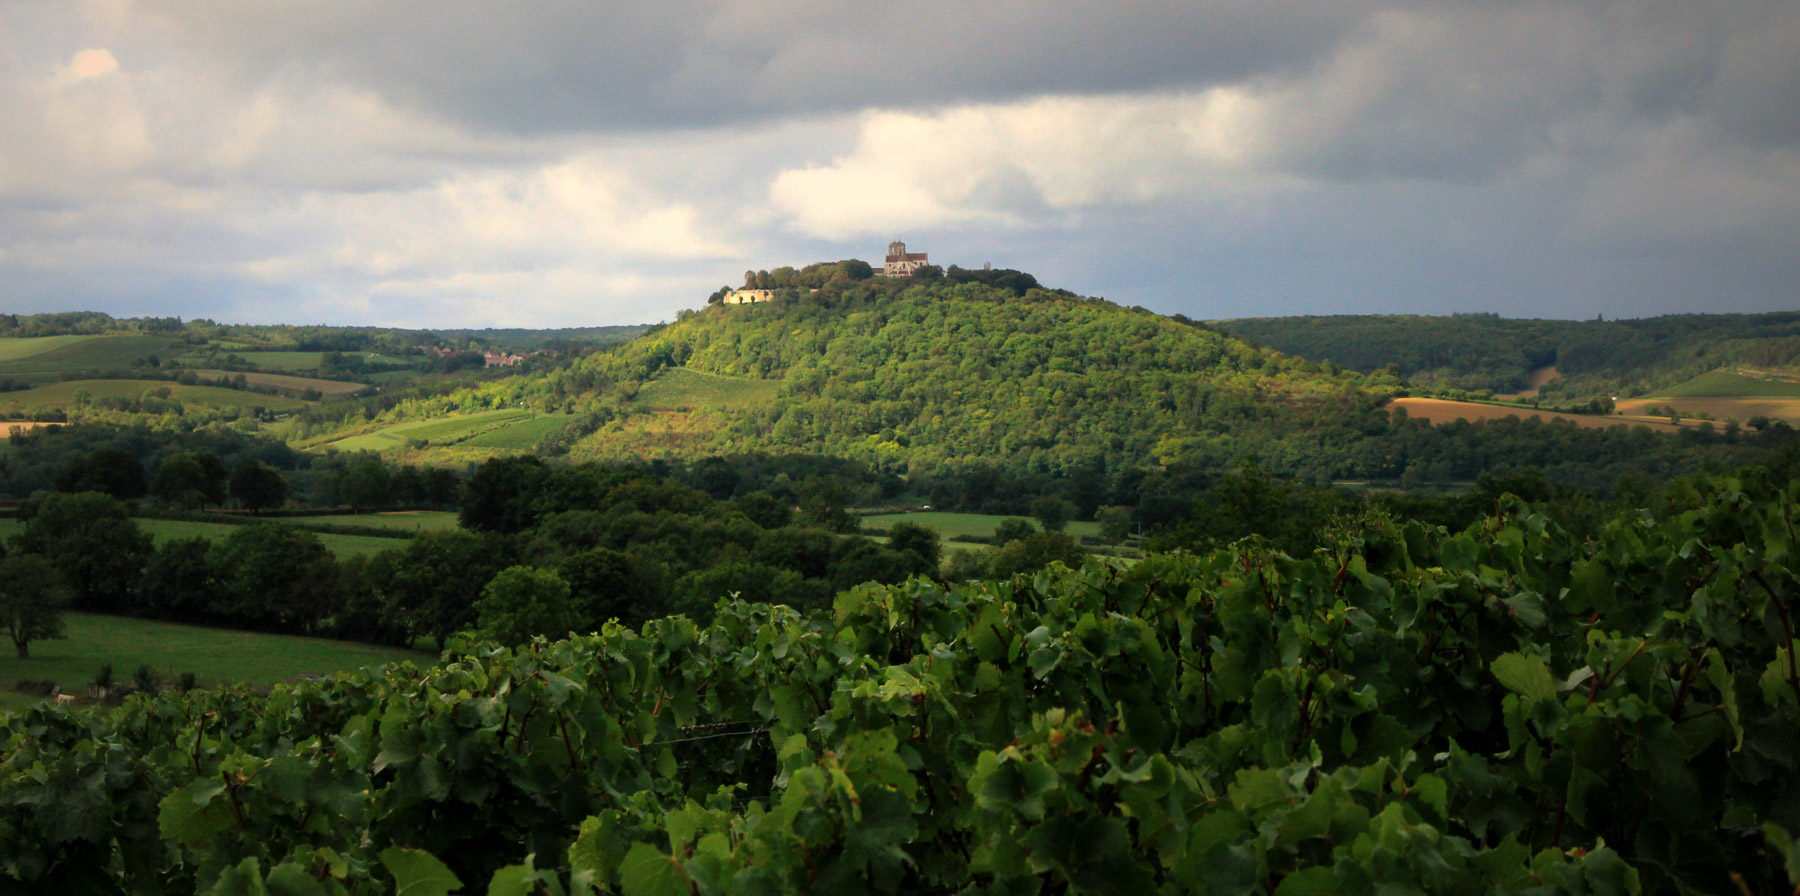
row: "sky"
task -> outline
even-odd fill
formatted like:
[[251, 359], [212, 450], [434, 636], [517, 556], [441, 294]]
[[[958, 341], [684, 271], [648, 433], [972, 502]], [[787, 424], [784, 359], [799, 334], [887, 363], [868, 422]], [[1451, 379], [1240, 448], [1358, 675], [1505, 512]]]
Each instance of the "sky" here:
[[89, 310], [239, 322], [444, 327], [605, 325], [665, 321], [751, 270], [856, 257], [877, 263], [895, 238], [941, 265], [1018, 267], [1049, 285], [1200, 319], [1295, 314], [1497, 312], [1507, 317], [1616, 318], [1687, 312], [1800, 310], [1800, 1], [1462, 2], [1062, 0], [958, 2], [483, 0], [0, 0], [0, 312]]

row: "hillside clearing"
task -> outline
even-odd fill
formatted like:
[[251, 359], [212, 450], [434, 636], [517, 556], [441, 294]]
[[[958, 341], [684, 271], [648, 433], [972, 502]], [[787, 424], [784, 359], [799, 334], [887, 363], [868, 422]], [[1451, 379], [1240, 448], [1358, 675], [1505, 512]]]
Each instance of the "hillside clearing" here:
[[774, 400], [780, 388], [780, 382], [711, 374], [684, 368], [670, 368], [639, 391], [637, 401], [640, 405], [655, 410], [694, 409], [698, 410], [741, 409], [762, 406]]
[[325, 443], [319, 446], [348, 451], [390, 451], [406, 447], [413, 441], [441, 446], [455, 444], [482, 433], [537, 416], [533, 412], [521, 409], [508, 408], [448, 417], [435, 417], [398, 423], [372, 431]]

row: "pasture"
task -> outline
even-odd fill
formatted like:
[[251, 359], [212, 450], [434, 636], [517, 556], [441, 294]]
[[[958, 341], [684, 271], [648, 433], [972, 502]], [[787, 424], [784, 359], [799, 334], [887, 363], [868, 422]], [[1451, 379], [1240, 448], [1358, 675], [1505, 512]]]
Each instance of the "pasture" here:
[[1434, 424], [1443, 424], [1462, 419], [1472, 423], [1514, 417], [1524, 420], [1536, 418], [1544, 422], [1564, 421], [1583, 428], [1606, 428], [1623, 425], [1645, 425], [1654, 430], [1673, 432], [1678, 428], [1665, 419], [1646, 417], [1613, 415], [1609, 416], [1568, 414], [1505, 406], [1427, 398], [1405, 397], [1393, 399], [1389, 407], [1404, 409], [1410, 417], [1425, 420]]
[[307, 403], [296, 398], [235, 390], [212, 386], [184, 385], [161, 380], [97, 379], [56, 382], [23, 391], [0, 393], [0, 411], [22, 411], [33, 408], [53, 407], [68, 408], [76, 406], [78, 393], [85, 392], [90, 399], [112, 398], [139, 399], [147, 394], [158, 395], [166, 388], [166, 398], [183, 404], [216, 408], [231, 407], [262, 407], [274, 411], [290, 411], [306, 407]]
[[185, 672], [194, 674], [202, 686], [240, 683], [264, 687], [299, 675], [324, 675], [371, 665], [407, 661], [430, 663], [434, 655], [410, 650], [289, 635], [264, 634], [86, 613], [68, 613], [65, 617], [67, 639], [32, 642], [30, 659], [20, 660], [9, 650], [0, 653], [0, 711], [30, 706], [41, 698], [12, 691], [11, 683], [24, 679], [56, 681], [65, 692], [81, 695], [102, 664], [112, 663], [116, 681], [127, 682], [140, 665], [148, 664], [168, 681]]
[[[937, 530], [945, 540], [958, 536], [991, 537], [1000, 522], [1011, 517], [998, 515], [928, 511], [910, 513], [865, 515], [861, 519], [865, 529], [885, 530], [896, 522], [908, 522]], [[1070, 521], [1064, 532], [1075, 538], [1100, 537], [1099, 523], [1085, 521]]]
[[775, 399], [780, 384], [776, 381], [714, 375], [684, 368], [670, 368], [656, 379], [640, 388], [636, 400], [638, 404], [656, 410], [688, 409], [701, 410], [735, 410], [765, 405]]
[[446, 511], [398, 511], [392, 512], [361, 514], [336, 514], [309, 516], [287, 517], [282, 521], [297, 524], [317, 524], [392, 529], [398, 532], [416, 533], [449, 531], [459, 527], [458, 514]]

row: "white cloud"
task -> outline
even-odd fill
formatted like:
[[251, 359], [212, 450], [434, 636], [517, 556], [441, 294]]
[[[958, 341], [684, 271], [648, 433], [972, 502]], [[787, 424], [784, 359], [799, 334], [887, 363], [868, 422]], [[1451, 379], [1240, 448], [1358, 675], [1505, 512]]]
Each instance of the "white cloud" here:
[[1090, 207], [1148, 203], [1203, 188], [1229, 193], [1242, 188], [1241, 178], [1252, 176], [1266, 138], [1257, 103], [1236, 88], [1217, 88], [1193, 94], [1046, 98], [1016, 104], [971, 106], [933, 113], [881, 112], [865, 115], [855, 150], [825, 165], [784, 170], [771, 185], [770, 199], [801, 232], [829, 238], [888, 232], [896, 228], [974, 224], [1029, 225], [1060, 213]]
[[99, 77], [118, 71], [119, 64], [110, 51], [104, 48], [92, 48], [75, 53], [65, 71], [60, 74], [59, 78], [71, 82]]

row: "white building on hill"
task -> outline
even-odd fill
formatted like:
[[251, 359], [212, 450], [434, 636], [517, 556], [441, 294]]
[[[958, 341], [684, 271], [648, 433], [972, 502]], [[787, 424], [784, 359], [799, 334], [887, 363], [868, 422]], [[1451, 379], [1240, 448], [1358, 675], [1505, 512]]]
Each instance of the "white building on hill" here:
[[890, 242], [881, 275], [889, 277], [908, 277], [917, 269], [929, 264], [927, 253], [908, 253], [903, 241]]

